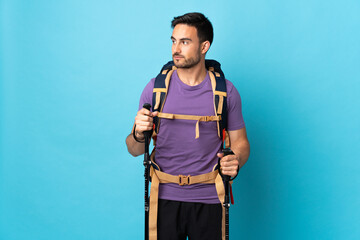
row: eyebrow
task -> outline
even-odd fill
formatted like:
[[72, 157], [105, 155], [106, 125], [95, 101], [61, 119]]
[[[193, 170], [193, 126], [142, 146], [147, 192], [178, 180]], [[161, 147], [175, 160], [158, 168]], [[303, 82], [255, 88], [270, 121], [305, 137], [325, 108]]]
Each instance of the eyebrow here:
[[[192, 39], [188, 38], [182, 38], [179, 40], [184, 41], [192, 41]], [[171, 40], [177, 40], [172, 36], [171, 36]]]

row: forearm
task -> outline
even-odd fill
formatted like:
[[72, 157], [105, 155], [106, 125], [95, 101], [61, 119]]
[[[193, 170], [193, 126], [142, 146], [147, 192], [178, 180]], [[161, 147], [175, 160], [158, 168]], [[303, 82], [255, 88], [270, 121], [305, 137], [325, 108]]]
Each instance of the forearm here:
[[239, 168], [241, 168], [247, 161], [249, 157], [250, 153], [250, 145], [248, 141], [246, 140], [242, 140], [244, 141], [239, 141], [238, 143], [231, 147], [231, 148], [237, 157], [239, 164]]
[[141, 143], [136, 141], [133, 136], [133, 133], [132, 133], [127, 136], [126, 141], [127, 148], [129, 153], [135, 157], [140, 155], [144, 154], [145, 150], [145, 143]]

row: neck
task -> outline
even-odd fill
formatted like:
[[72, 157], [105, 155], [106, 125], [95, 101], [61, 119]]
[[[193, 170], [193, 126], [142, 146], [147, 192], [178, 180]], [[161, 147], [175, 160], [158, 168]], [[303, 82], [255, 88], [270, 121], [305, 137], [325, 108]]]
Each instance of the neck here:
[[201, 59], [201, 61], [196, 65], [190, 68], [178, 68], [177, 71], [178, 76], [181, 81], [190, 86], [194, 86], [200, 84], [205, 78], [207, 73], [205, 65], [205, 59]]

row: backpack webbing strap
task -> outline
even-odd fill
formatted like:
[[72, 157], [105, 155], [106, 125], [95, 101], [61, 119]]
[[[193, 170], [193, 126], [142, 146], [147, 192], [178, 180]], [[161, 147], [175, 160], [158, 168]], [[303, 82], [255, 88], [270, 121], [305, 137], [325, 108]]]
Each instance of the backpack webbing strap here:
[[225, 199], [225, 190], [224, 183], [220, 174], [219, 173], [215, 180], [215, 185], [219, 200], [220, 200], [222, 209], [222, 240], [226, 240], [225, 232], [225, 209], [224, 205]]
[[218, 62], [214, 60], [206, 60], [205, 63], [206, 67], [209, 71], [210, 73], [209, 74], [211, 81], [213, 89], [214, 96], [214, 100], [215, 114], [223, 116], [219, 124], [218, 129], [218, 134], [220, 138], [223, 138], [223, 129], [227, 129], [227, 92], [225, 76], [221, 69], [221, 64]]
[[[209, 75], [211, 82], [213, 92], [214, 96], [214, 110], [216, 115], [221, 116], [220, 122], [217, 122], [218, 136], [223, 139], [224, 142], [225, 138], [229, 139], [228, 138], [228, 135], [226, 131], [227, 125], [227, 100], [226, 84], [224, 84], [224, 79], [218, 79], [222, 76], [220, 74], [216, 72], [210, 71], [213, 68], [209, 68]], [[231, 141], [225, 141], [226, 147], [230, 147], [229, 142]]]
[[[172, 73], [177, 69], [170, 60], [166, 65], [165, 64], [158, 75], [155, 80], [153, 91], [152, 106], [152, 111], [154, 112], [156, 111], [161, 112], [163, 108], [166, 98], [170, 81]], [[155, 117], [154, 120], [155, 129], [154, 133], [158, 133], [160, 124], [159, 123], [160, 119], [157, 117]]]
[[220, 200], [222, 207], [223, 216], [222, 217], [222, 239], [225, 240], [225, 210], [223, 205], [225, 196], [225, 191], [224, 186], [221, 175], [219, 174], [219, 170], [216, 170], [209, 173], [193, 176], [176, 175], [172, 175], [162, 172], [151, 167], [150, 170], [150, 174], [152, 181], [151, 185], [150, 198], [149, 226], [149, 240], [157, 240], [157, 227], [158, 205], [158, 199], [159, 187], [160, 183], [175, 183], [181, 185], [189, 185], [198, 183], [207, 184], [215, 184], [219, 200]]
[[[162, 110], [163, 104], [165, 101], [165, 100], [167, 93], [170, 80], [172, 74], [175, 69], [171, 69], [173, 70], [165, 70], [160, 74], [161, 78], [165, 78], [164, 81], [165, 82], [159, 81], [157, 83], [155, 87], [154, 85], [153, 94], [155, 94], [155, 104], [153, 104], [154, 108], [153, 106], [154, 111], [158, 111]], [[164, 84], [159, 84], [159, 83], [163, 83]], [[162, 95], [163, 93], [163, 97]]]
[[196, 139], [199, 138], [199, 122], [204, 122], [215, 121], [219, 122], [221, 120], [221, 116], [204, 116], [190, 115], [174, 114], [159, 112], [158, 114], [158, 118], [174, 119], [189, 120], [196, 120], [195, 133], [195, 137]]

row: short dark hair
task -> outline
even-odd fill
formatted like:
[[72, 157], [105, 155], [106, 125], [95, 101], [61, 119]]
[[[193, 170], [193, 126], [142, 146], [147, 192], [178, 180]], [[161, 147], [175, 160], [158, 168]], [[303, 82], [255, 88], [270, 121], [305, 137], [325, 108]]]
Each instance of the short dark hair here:
[[200, 41], [200, 43], [206, 41], [207, 39], [210, 43], [211, 46], [213, 39], [213, 27], [210, 21], [201, 13], [195, 12], [191, 12], [193, 13], [187, 13], [181, 16], [175, 17], [174, 18], [171, 23], [171, 27], [173, 28], [178, 24], [184, 24], [195, 27], [197, 30], [197, 34]]

